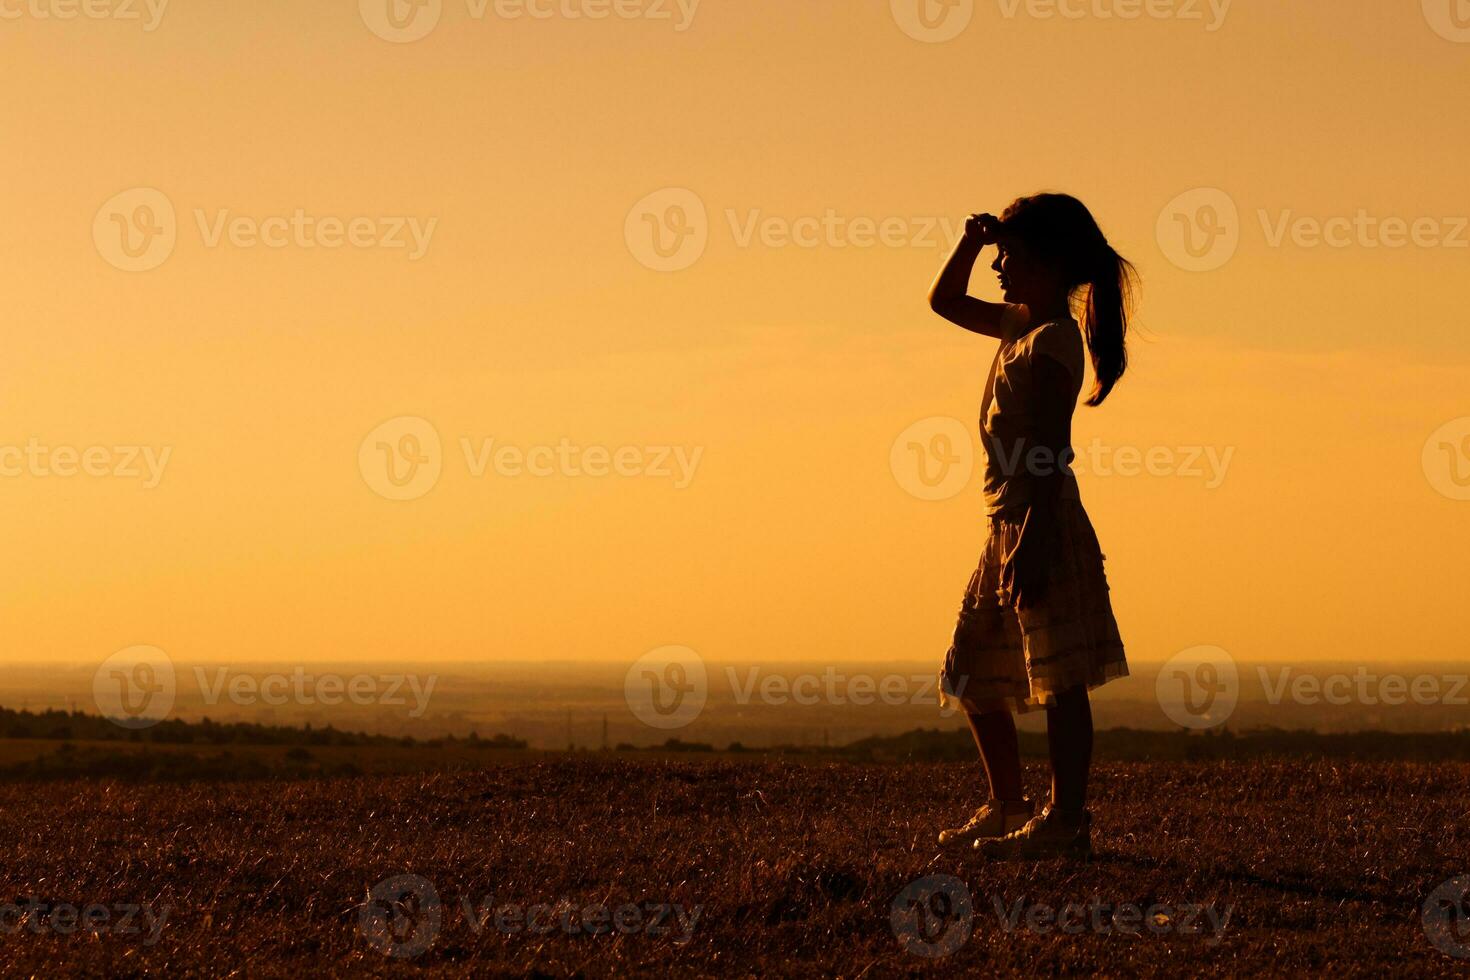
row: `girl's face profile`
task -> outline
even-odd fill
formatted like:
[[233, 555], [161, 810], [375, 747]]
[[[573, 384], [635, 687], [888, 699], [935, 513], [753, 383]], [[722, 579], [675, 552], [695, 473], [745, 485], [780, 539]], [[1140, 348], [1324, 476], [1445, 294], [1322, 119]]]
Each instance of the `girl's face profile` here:
[[997, 272], [1005, 301], [1025, 305], [1046, 297], [1057, 289], [1056, 278], [1025, 243], [1014, 239], [1008, 239], [998, 244], [998, 254], [991, 268]]
[[1005, 301], [1013, 303], [1024, 303], [1027, 296], [1033, 295], [1028, 288], [1032, 283], [1034, 278], [1031, 268], [1034, 264], [1025, 245], [1015, 240], [1010, 240], [999, 243], [997, 256], [992, 265], [998, 276]]

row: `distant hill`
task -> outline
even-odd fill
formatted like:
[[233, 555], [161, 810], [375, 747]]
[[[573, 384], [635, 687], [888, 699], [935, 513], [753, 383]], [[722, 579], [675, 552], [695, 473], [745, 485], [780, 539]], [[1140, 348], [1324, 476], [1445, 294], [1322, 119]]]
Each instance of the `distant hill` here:
[[[1410, 733], [1365, 732], [1355, 733], [1331, 733], [1261, 729], [1237, 734], [1227, 730], [1219, 733], [1171, 732], [1117, 728], [1097, 731], [1095, 738], [1095, 757], [1101, 761], [1188, 761], [1289, 759], [1346, 759], [1358, 761], [1470, 761], [1470, 732]], [[968, 731], [921, 729], [897, 736], [862, 739], [833, 752], [850, 761], [964, 761], [976, 759], [976, 748]], [[1020, 738], [1022, 755], [1029, 758], [1047, 757], [1046, 735], [1022, 731]]]
[[73, 711], [50, 710], [38, 712], [0, 708], [0, 738], [78, 741], [110, 741], [180, 745], [205, 745], [338, 746], [353, 747], [369, 746], [436, 747], [447, 742], [478, 743], [507, 748], [526, 748], [526, 742], [499, 734], [485, 741], [472, 731], [468, 739], [441, 738], [420, 741], [407, 736], [390, 736], [341, 731], [330, 725], [321, 728], [276, 726], [237, 722], [220, 724], [206, 718], [198, 722], [165, 720], [146, 728], [126, 728], [104, 717]]
[[[528, 757], [545, 758], [563, 754], [528, 749], [526, 741], [505, 735], [419, 739], [317, 728], [168, 720], [146, 729], [126, 729], [103, 717], [76, 712], [0, 710], [0, 781], [102, 778], [138, 782], [185, 782], [307, 778], [478, 769]], [[1103, 762], [1300, 760], [1324, 759], [1429, 762], [1470, 761], [1470, 732], [1341, 734], [1265, 729], [1236, 733], [1166, 732], [1117, 728], [1096, 732], [1096, 758]], [[788, 745], [750, 749], [735, 741], [722, 750], [709, 743], [672, 738], [650, 747], [621, 743], [611, 753], [576, 752], [583, 757], [705, 758], [886, 764], [910, 762], [974, 762], [977, 752], [967, 731], [919, 728], [899, 735], [870, 737], [839, 746]], [[1028, 759], [1046, 758], [1045, 734], [1021, 732], [1021, 752]]]

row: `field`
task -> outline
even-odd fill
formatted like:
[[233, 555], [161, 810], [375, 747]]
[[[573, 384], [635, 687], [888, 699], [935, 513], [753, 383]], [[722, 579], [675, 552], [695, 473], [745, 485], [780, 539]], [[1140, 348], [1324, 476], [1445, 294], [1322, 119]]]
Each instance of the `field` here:
[[1075, 972], [1115, 975], [1467, 975], [1470, 962], [1440, 950], [1470, 953], [1463, 917], [1431, 937], [1422, 920], [1426, 900], [1443, 882], [1470, 872], [1470, 764], [1314, 762], [1104, 763], [1095, 772], [1096, 858], [1088, 863], [1003, 864], [937, 850], [933, 832], [976, 804], [974, 764], [871, 765], [595, 759], [510, 763], [473, 772], [171, 785], [67, 780], [0, 785], [0, 971], [5, 975], [551, 975], [779, 975], [869, 977], [931, 973], [1028, 976]]

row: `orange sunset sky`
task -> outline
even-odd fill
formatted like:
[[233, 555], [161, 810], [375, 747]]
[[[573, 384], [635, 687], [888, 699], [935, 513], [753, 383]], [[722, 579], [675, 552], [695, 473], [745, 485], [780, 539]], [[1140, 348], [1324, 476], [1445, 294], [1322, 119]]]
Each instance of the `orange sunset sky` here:
[[[598, 0], [380, 8], [388, 1], [0, 0], [0, 182], [8, 327], [0, 387], [3, 656], [14, 661], [95, 662], [130, 644], [155, 644], [180, 661], [635, 659], [650, 648], [681, 643], [714, 660], [939, 661], [984, 531], [977, 486], [930, 501], [893, 460], [900, 433], [927, 418], [974, 419], [993, 346], [930, 315], [924, 295], [949, 246], [939, 226], [1043, 188], [1078, 194], [1144, 279], [1132, 370], [1103, 409], [1078, 409], [1076, 441], [1175, 461], [1134, 475], [1081, 469], [1082, 491], [1107, 553], [1117, 617], [1137, 662], [1212, 643], [1248, 661], [1461, 659], [1470, 541], [1470, 336], [1467, 319], [1470, 21], [1447, 0], [1288, 4], [1157, 0], [1131, 19], [1128, 0], [930, 5], [926, 30], [915, 0], [623, 0], [612, 17]], [[549, 462], [535, 447], [603, 447], [631, 473], [674, 446], [692, 468], [622, 475], [473, 471], [486, 439]], [[371, 471], [380, 440], [396, 453], [406, 429], [363, 443], [382, 422], [422, 418], [441, 444], [415, 443], [437, 481], [407, 501]], [[645, 232], [688, 226], [704, 250], [684, 268], [664, 272]], [[1191, 259], [1169, 232], [1202, 231], [1215, 216], [1234, 254]], [[173, 249], [152, 268], [130, 272], [120, 236], [148, 230]], [[1229, 466], [1213, 480], [1182, 465], [1208, 448]], [[1301, 219], [1333, 224], [1335, 244], [1318, 243]], [[1420, 233], [1393, 248], [1392, 220]], [[987, 269], [974, 289], [998, 297]]]

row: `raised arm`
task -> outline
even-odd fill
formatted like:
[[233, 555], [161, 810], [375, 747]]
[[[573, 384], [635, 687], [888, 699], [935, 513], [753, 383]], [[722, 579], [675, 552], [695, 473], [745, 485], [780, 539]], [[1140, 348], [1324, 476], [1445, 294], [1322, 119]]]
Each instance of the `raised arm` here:
[[969, 283], [975, 263], [984, 247], [995, 243], [1000, 223], [992, 214], [972, 215], [966, 222], [965, 231], [932, 286], [929, 295], [929, 304], [933, 311], [948, 320], [970, 331], [995, 338], [1002, 337], [1002, 317], [1006, 308], [1004, 304], [986, 302], [968, 295]]

